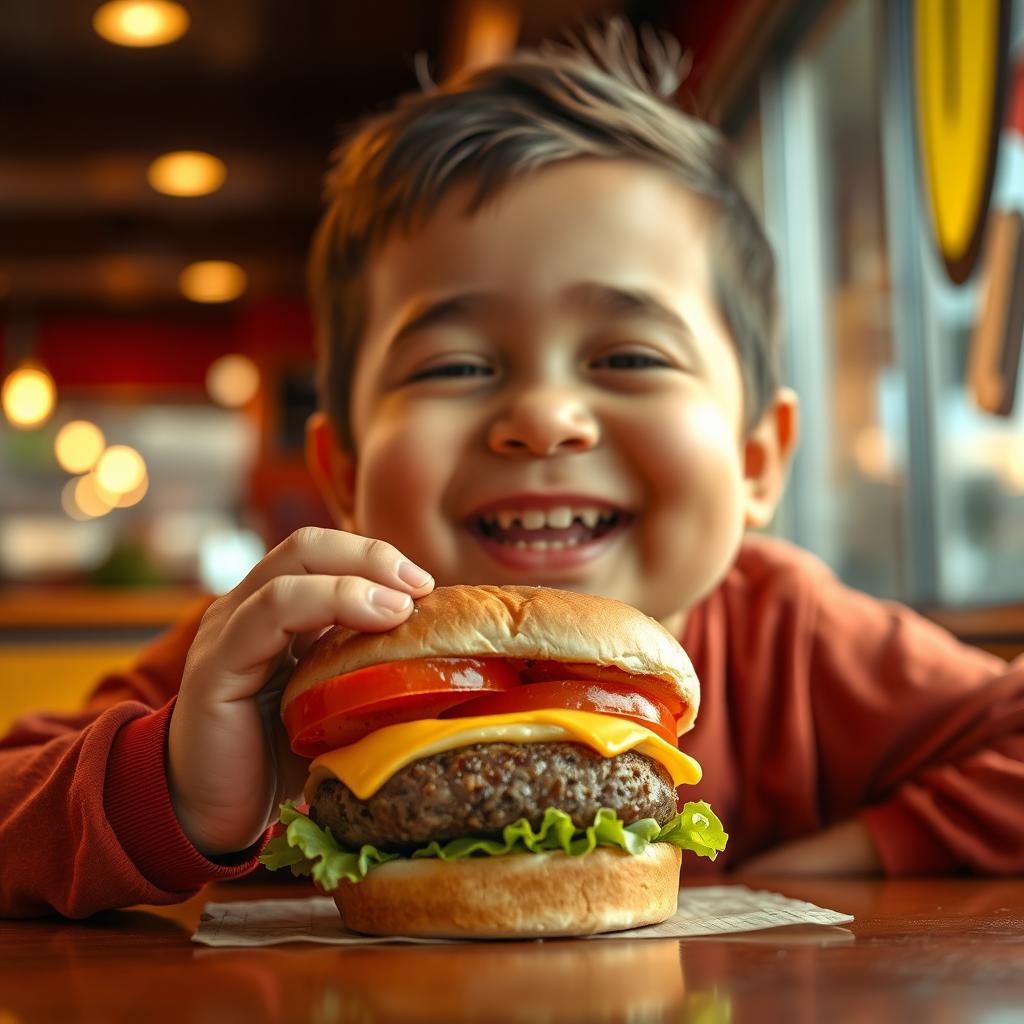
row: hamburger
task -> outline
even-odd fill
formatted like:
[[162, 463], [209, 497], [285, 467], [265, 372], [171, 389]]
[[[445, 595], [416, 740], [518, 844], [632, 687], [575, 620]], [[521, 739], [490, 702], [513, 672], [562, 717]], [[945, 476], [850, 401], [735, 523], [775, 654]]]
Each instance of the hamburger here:
[[267, 866], [308, 875], [334, 899], [347, 927], [364, 933], [424, 937], [501, 938], [576, 935], [632, 928], [665, 920], [676, 910], [682, 849], [713, 859], [728, 839], [707, 803], [694, 802], [678, 810], [676, 788], [700, 782], [700, 765], [677, 748], [677, 737], [692, 727], [699, 705], [699, 685], [685, 651], [659, 623], [620, 601], [539, 587], [452, 586], [438, 588], [417, 602], [411, 618], [388, 633], [360, 634], [337, 626], [323, 635], [300, 660], [282, 695], [281, 715], [294, 752], [312, 759], [304, 794], [307, 810], [282, 806], [283, 832], [269, 843], [260, 860]]

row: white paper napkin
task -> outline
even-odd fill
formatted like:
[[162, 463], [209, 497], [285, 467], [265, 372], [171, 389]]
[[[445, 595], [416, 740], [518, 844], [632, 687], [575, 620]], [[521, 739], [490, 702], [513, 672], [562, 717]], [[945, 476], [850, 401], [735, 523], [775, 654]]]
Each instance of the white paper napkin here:
[[[366, 936], [344, 929], [334, 902], [326, 897], [209, 903], [205, 906], [192, 941], [209, 946], [261, 946], [300, 941], [333, 944], [362, 944], [392, 942], [434, 943], [459, 940], [415, 939], [399, 936], [377, 937]], [[853, 921], [853, 917], [771, 892], [751, 890], [741, 885], [681, 888], [677, 912], [663, 924], [587, 937], [595, 939], [688, 937], [722, 935], [795, 925], [840, 925]]]

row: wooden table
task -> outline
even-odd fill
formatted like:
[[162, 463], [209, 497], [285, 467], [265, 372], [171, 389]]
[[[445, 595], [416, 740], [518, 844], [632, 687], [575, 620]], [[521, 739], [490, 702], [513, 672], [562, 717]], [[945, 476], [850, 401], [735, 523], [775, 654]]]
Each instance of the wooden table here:
[[256, 949], [209, 949], [188, 941], [204, 902], [305, 894], [293, 885], [222, 884], [178, 907], [137, 909], [102, 915], [82, 923], [61, 920], [0, 922], [0, 1024], [47, 1022], [163, 1022], [208, 1024], [431, 1022], [531, 1022], [696, 1022], [700, 1024], [894, 1022], [1007, 1024], [1024, 1020], [1024, 880], [782, 881], [767, 879], [757, 885], [857, 916], [847, 928], [774, 930], [726, 939], [581, 941], [407, 946], [324, 947], [304, 944]]

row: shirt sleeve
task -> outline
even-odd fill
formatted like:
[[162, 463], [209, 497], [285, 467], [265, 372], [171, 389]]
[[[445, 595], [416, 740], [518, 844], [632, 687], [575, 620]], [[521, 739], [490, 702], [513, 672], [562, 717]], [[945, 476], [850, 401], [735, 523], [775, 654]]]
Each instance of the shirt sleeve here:
[[73, 715], [32, 714], [18, 721], [0, 744], [0, 916], [32, 916], [56, 911], [72, 918], [138, 903], [164, 904], [186, 899], [207, 882], [236, 877], [253, 869], [261, 843], [233, 857], [211, 862], [195, 849], [179, 828], [168, 793], [165, 766], [166, 733], [185, 657], [202, 614], [198, 614], [148, 647], [133, 670], [103, 679], [83, 712]]
[[907, 608], [862, 595], [824, 574], [816, 583], [810, 681], [821, 776], [821, 795], [832, 821], [858, 814], [871, 834], [888, 875], [953, 873], [1010, 874], [1024, 871], [1024, 657], [1012, 663], [960, 643], [951, 634]]

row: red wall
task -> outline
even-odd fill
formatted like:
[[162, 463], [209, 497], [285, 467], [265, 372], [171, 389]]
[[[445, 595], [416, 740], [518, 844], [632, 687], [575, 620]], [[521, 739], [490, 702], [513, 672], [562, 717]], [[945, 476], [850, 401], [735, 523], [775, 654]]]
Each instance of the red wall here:
[[302, 362], [313, 360], [312, 328], [302, 301], [264, 300], [225, 314], [194, 319], [138, 317], [63, 317], [55, 315], [35, 325], [35, 353], [53, 376], [59, 389], [85, 390], [126, 389], [182, 392], [203, 391], [207, 368], [217, 357], [232, 352], [243, 352], [259, 360]]

